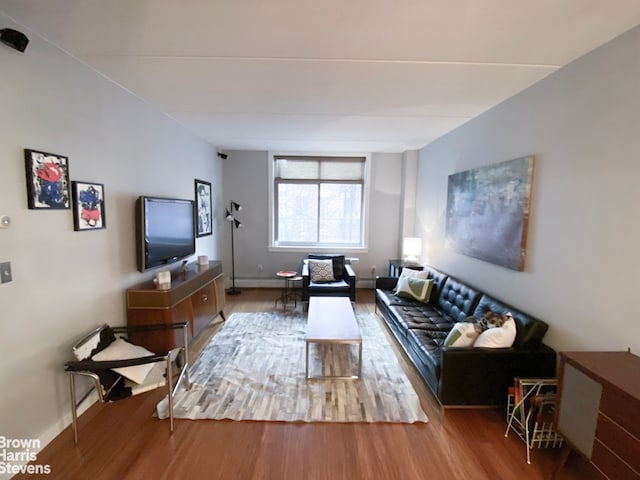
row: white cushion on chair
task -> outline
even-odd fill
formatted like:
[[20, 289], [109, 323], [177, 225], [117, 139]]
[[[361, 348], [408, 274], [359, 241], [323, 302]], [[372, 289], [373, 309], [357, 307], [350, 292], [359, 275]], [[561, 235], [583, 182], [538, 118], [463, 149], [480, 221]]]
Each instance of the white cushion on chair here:
[[[118, 338], [106, 348], [93, 356], [91, 360], [100, 361], [107, 361], [124, 360], [150, 356], [156, 355], [143, 347], [132, 344], [120, 338]], [[154, 363], [149, 363], [127, 367], [115, 368], [112, 370], [123, 376], [139, 384], [143, 383], [145, 379], [154, 366]]]

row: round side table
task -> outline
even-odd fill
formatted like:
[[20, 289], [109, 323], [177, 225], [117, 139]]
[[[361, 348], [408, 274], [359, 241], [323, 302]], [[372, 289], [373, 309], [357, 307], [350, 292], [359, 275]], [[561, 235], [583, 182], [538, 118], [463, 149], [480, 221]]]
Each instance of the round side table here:
[[296, 297], [292, 295], [293, 291], [294, 280], [297, 276], [297, 271], [280, 271], [275, 274], [284, 280], [284, 285], [282, 289], [279, 297], [275, 299], [275, 307], [277, 308], [278, 301], [282, 302], [283, 311], [286, 311], [288, 302], [294, 301], [294, 306], [297, 306]]

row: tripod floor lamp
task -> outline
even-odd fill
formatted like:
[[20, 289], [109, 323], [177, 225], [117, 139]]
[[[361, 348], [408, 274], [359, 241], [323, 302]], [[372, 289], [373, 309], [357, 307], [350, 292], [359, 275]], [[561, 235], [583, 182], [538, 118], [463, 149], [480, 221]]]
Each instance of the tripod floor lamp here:
[[234, 238], [234, 230], [242, 227], [242, 223], [235, 217], [234, 212], [242, 211], [242, 206], [234, 201], [230, 201], [230, 206], [225, 213], [225, 219], [231, 223], [231, 242], [232, 264], [232, 287], [226, 291], [227, 294], [234, 295], [240, 294], [241, 292], [235, 285], [235, 261]]

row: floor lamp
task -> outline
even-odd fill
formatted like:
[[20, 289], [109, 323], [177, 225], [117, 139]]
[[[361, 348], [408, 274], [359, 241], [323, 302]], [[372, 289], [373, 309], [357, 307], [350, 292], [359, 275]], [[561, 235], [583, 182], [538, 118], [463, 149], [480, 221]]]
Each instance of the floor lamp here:
[[234, 239], [234, 230], [238, 228], [242, 227], [242, 223], [234, 216], [234, 212], [242, 211], [242, 206], [231, 200], [229, 209], [226, 210], [225, 215], [225, 219], [231, 223], [231, 242], [232, 264], [232, 287], [226, 290], [226, 293], [232, 295], [236, 295], [241, 293], [241, 291], [235, 287], [235, 262]]

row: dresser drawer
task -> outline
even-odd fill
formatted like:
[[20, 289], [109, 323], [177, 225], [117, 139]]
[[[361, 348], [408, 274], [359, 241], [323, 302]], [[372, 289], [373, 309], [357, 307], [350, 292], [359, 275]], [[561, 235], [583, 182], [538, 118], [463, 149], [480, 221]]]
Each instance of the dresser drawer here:
[[633, 436], [640, 439], [640, 402], [636, 399], [630, 397], [621, 393], [615, 389], [610, 387], [603, 389], [600, 406], [600, 411], [610, 418], [616, 423], [623, 425]]
[[607, 448], [597, 439], [594, 441], [591, 461], [595, 467], [604, 474], [607, 479], [614, 480], [640, 480], [640, 474], [632, 469], [625, 463]]
[[596, 439], [610, 450], [614, 451], [618, 457], [632, 468], [640, 472], [640, 440], [635, 437], [605, 416], [601, 413], [598, 417], [596, 433]]

